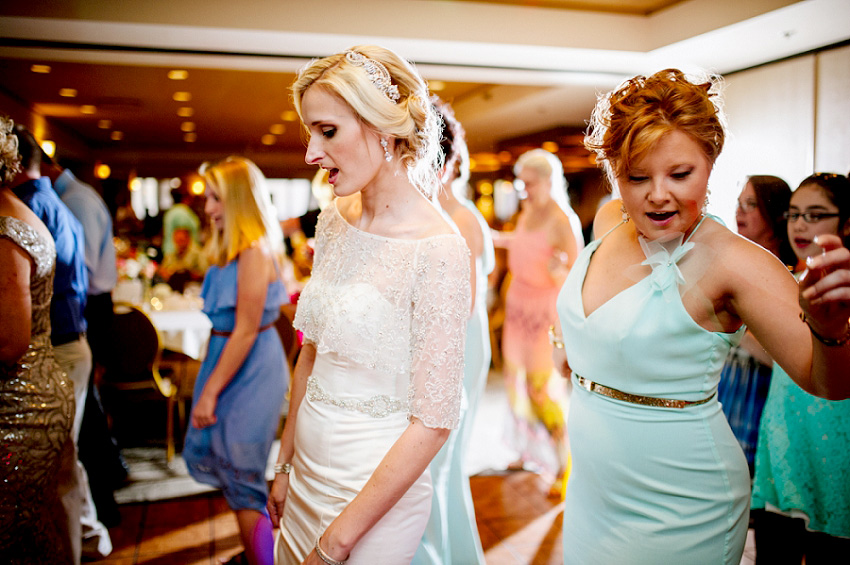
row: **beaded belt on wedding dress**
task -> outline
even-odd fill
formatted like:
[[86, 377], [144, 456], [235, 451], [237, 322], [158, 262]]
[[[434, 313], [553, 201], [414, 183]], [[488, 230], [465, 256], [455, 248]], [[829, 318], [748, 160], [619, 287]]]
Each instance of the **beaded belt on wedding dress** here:
[[693, 401], [670, 399], [632, 394], [605, 386], [585, 378], [578, 375], [575, 375], [579, 385], [590, 392], [618, 400], [631, 403], [649, 406], [681, 409], [706, 403], [714, 397], [716, 393], [713, 393], [706, 398], [699, 400]]
[[306, 394], [309, 400], [316, 402], [324, 402], [345, 409], [360, 412], [375, 418], [382, 418], [397, 412], [408, 412], [407, 402], [393, 398], [387, 395], [377, 395], [365, 400], [357, 400], [353, 399], [341, 400], [335, 398], [322, 388], [315, 376], [308, 377]]

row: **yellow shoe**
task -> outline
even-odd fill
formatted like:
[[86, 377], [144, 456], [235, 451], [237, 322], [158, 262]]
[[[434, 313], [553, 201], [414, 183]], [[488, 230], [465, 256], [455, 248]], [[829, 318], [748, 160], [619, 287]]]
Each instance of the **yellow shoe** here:
[[548, 495], [551, 498], [560, 498], [561, 502], [565, 499], [566, 490], [571, 468], [571, 454], [568, 454], [567, 461], [564, 472], [554, 481], [550, 488]]

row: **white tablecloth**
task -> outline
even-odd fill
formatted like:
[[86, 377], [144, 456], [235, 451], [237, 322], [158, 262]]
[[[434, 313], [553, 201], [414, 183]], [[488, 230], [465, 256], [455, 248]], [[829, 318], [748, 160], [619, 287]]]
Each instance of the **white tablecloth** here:
[[199, 310], [151, 310], [149, 315], [160, 334], [164, 348], [181, 353], [195, 359], [200, 360], [205, 356], [207, 343], [212, 325], [206, 315]]

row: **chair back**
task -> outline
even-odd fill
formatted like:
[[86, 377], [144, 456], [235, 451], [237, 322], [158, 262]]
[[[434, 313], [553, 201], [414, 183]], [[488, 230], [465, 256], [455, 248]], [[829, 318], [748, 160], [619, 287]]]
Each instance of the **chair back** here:
[[175, 453], [175, 444], [173, 416], [177, 392], [177, 388], [170, 379], [161, 377], [159, 370], [159, 364], [162, 352], [162, 345], [158, 331], [146, 313], [133, 304], [118, 302], [114, 304], [114, 312], [111, 330], [108, 340], [108, 352], [104, 360], [105, 371], [102, 376], [101, 387], [104, 393], [105, 405], [110, 398], [114, 407], [113, 420], [124, 417], [125, 407], [120, 402], [120, 396], [127, 394], [135, 395], [146, 392], [166, 401], [166, 460], [170, 463]]
[[109, 337], [110, 346], [105, 361], [105, 369], [104, 380], [118, 388], [133, 388], [132, 383], [137, 383], [141, 387], [154, 385], [166, 398], [172, 394], [170, 381], [161, 378], [158, 367], [162, 349], [160, 337], [149, 316], [135, 305], [120, 302], [115, 304], [111, 333]]

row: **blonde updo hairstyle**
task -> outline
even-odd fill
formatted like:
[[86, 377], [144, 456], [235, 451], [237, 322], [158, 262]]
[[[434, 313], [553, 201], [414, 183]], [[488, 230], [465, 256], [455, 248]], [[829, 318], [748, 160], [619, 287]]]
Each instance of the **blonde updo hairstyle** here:
[[596, 154], [597, 162], [601, 164], [612, 186], [616, 186], [616, 178], [629, 172], [635, 164], [648, 154], [660, 139], [674, 130], [679, 130], [690, 136], [700, 147], [712, 166], [721, 151], [725, 140], [725, 121], [720, 98], [722, 79], [715, 75], [690, 79], [678, 69], [666, 69], [648, 77], [638, 76], [628, 80], [612, 92], [601, 97], [594, 109], [584, 143], [585, 147]]
[[261, 241], [265, 240], [273, 254], [280, 260], [283, 253], [283, 236], [264, 176], [258, 167], [251, 161], [243, 157], [231, 156], [215, 163], [201, 165], [200, 172], [208, 189], [213, 189], [224, 209], [224, 225], [222, 231], [214, 228], [208, 250], [210, 262], [222, 266], [237, 258], [239, 253]]
[[563, 170], [563, 166], [559, 158], [551, 152], [541, 148], [537, 148], [526, 151], [518, 157], [513, 169], [515, 176], [519, 177], [522, 169], [534, 170], [541, 179], [548, 179], [550, 183], [550, 195], [557, 204], [566, 211], [569, 207], [567, 192], [567, 182]]
[[313, 61], [299, 72], [292, 88], [294, 107], [303, 121], [301, 104], [305, 91], [312, 86], [322, 88], [344, 101], [361, 121], [379, 135], [393, 138], [395, 153], [406, 167], [411, 183], [431, 199], [439, 187], [439, 172], [441, 165], [439, 146], [439, 124], [437, 116], [429, 100], [427, 86], [414, 67], [391, 50], [374, 45], [361, 45], [349, 49], [385, 66], [399, 94], [398, 102], [394, 102], [372, 82], [366, 70], [346, 59], [345, 52]]
[[13, 181], [20, 169], [20, 158], [18, 148], [18, 138], [14, 131], [14, 123], [12, 119], [4, 116], [0, 116], [0, 186], [7, 186]]

